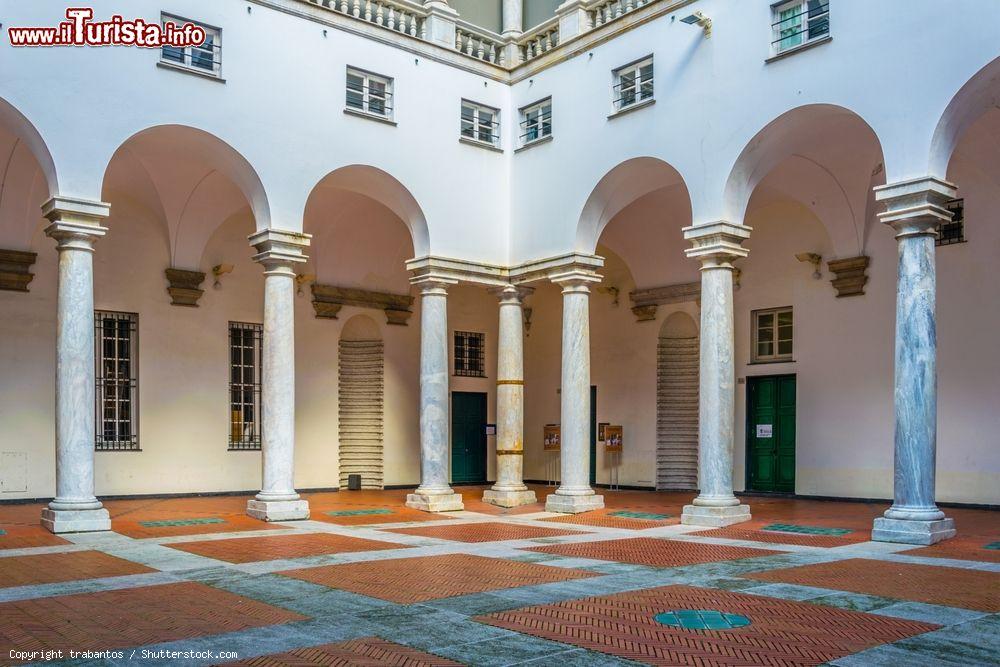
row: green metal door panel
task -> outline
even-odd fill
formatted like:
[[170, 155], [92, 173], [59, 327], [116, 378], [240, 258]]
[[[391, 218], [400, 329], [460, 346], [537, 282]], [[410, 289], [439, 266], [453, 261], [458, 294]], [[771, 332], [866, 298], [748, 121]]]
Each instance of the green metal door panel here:
[[776, 491], [792, 493], [795, 489], [796, 395], [796, 377], [786, 377], [779, 380], [779, 400], [777, 412], [777, 459]]
[[486, 482], [486, 394], [476, 393], [454, 392], [452, 396], [452, 479], [453, 483]]
[[795, 407], [796, 389], [794, 376], [748, 378], [747, 435], [748, 485], [751, 490], [771, 492], [794, 492], [795, 472]]

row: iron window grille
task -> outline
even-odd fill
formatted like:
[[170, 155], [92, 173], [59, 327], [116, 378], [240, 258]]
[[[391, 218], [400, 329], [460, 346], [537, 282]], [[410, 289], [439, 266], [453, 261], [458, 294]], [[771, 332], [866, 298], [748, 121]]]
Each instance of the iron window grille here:
[[830, 35], [830, 23], [829, 0], [795, 0], [791, 1], [773, 5], [773, 22], [772, 27], [774, 38], [771, 46], [777, 54]]
[[95, 414], [96, 421], [95, 449], [99, 451], [139, 451], [138, 432], [138, 315], [134, 313], [95, 311], [95, 373], [96, 377]]
[[392, 79], [352, 68], [347, 68], [346, 103], [347, 107], [361, 112], [388, 119], [392, 119], [393, 106]]
[[196, 24], [205, 31], [206, 37], [203, 43], [197, 46], [179, 47], [166, 45], [161, 48], [161, 62], [179, 65], [197, 71], [211, 74], [217, 77], [221, 75], [221, 30], [198, 22], [169, 15], [163, 14], [160, 21], [164, 24], [171, 22], [179, 26], [188, 23]]
[[261, 450], [261, 426], [262, 416], [261, 389], [262, 351], [263, 328], [260, 324], [229, 322], [230, 372], [229, 394], [230, 398], [230, 427], [229, 450]]
[[552, 135], [552, 108], [551, 99], [547, 99], [537, 103], [521, 109], [521, 128], [520, 140], [523, 146]]
[[486, 377], [485, 368], [485, 333], [456, 331], [454, 335], [454, 367], [456, 376]]
[[945, 207], [952, 213], [952, 221], [939, 223], [937, 228], [938, 234], [935, 244], [938, 246], [950, 245], [965, 242], [964, 231], [964, 199], [956, 199], [948, 202]]
[[752, 358], [754, 362], [788, 361], [792, 359], [793, 353], [793, 336], [794, 332], [793, 311], [791, 307], [753, 311], [752, 315], [753, 327], [753, 351]]
[[461, 105], [461, 113], [460, 128], [461, 136], [469, 139], [496, 147], [499, 143], [500, 137], [499, 110], [464, 100]]
[[653, 67], [653, 59], [650, 57], [618, 69], [614, 71], [614, 109], [618, 111], [628, 108], [642, 101], [652, 99], [654, 94]]

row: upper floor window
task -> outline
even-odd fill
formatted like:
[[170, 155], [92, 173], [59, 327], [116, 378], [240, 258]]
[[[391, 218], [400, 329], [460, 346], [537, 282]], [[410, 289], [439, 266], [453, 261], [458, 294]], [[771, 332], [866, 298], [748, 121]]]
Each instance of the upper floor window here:
[[773, 17], [773, 45], [775, 53], [780, 53], [826, 36], [830, 34], [829, 9], [829, 0], [792, 0], [772, 5]]
[[616, 111], [623, 110], [643, 101], [652, 99], [654, 93], [653, 70], [653, 59], [650, 57], [618, 69], [614, 71], [614, 107]]
[[204, 24], [166, 14], [162, 14], [160, 21], [164, 24], [171, 22], [177, 25], [192, 23], [202, 28], [206, 36], [204, 42], [198, 46], [179, 47], [171, 46], [163, 46], [161, 50], [161, 62], [178, 65], [197, 71], [217, 76], [221, 76], [221, 30]]
[[485, 377], [485, 334], [481, 333], [456, 331], [454, 335], [454, 372], [456, 376]]
[[792, 360], [793, 348], [793, 311], [791, 307], [761, 310], [752, 312], [753, 342], [753, 349], [752, 358], [753, 362], [788, 361]]
[[947, 202], [946, 207], [952, 215], [951, 222], [943, 222], [938, 225], [938, 236], [936, 240], [936, 245], [941, 246], [965, 242], [964, 231], [964, 199], [957, 199]]
[[229, 450], [261, 450], [261, 381], [263, 328], [260, 324], [229, 322], [230, 373], [229, 393], [230, 401], [230, 427]]
[[97, 311], [95, 315], [96, 430], [94, 447], [99, 451], [138, 450], [138, 314]]
[[467, 101], [462, 101], [461, 108], [461, 136], [479, 142], [485, 143], [495, 147], [499, 144], [499, 111], [493, 108]]
[[523, 146], [550, 136], [552, 132], [552, 108], [551, 97], [521, 109], [521, 133], [520, 138]]
[[392, 96], [392, 79], [387, 77], [348, 67], [347, 74], [346, 99], [347, 108], [391, 120], [393, 111]]

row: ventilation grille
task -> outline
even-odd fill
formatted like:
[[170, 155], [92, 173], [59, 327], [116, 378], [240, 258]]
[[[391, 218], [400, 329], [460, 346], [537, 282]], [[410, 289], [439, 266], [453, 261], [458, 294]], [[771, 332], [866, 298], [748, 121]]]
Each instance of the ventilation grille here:
[[660, 338], [658, 348], [657, 385], [657, 489], [696, 489], [698, 481], [698, 420], [699, 398], [699, 338]]
[[384, 362], [383, 343], [379, 341], [341, 341], [339, 349], [339, 455], [341, 488], [347, 488], [349, 474], [360, 474], [362, 489], [383, 489], [383, 413], [384, 381], [383, 366]]

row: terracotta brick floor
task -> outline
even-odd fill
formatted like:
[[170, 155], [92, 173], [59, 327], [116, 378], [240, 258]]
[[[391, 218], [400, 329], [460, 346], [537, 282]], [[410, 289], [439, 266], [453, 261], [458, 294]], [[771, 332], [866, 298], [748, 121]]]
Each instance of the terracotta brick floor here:
[[925, 565], [909, 564], [863, 559], [850, 559], [841, 561], [774, 570], [744, 575], [750, 578], [762, 581], [796, 584], [941, 605], [966, 608], [989, 612], [1000, 612], [1000, 573]]
[[360, 538], [323, 533], [305, 533], [298, 535], [248, 537], [178, 543], [168, 546], [190, 553], [232, 563], [244, 563], [293, 558], [339, 553], [357, 552], [401, 548], [401, 545]]
[[0, 537], [0, 550], [55, 546], [69, 544], [68, 541], [51, 533], [39, 525], [32, 525], [31, 526], [8, 524], [0, 527], [4, 532]]
[[[0, 646], [16, 648], [23, 651], [62, 650], [96, 650], [131, 647], [229, 632], [306, 619], [301, 615], [197, 583], [179, 583], [137, 588], [0, 603]], [[5, 650], [0, 661], [9, 658]]]
[[[769, 521], [755, 521], [717, 529], [712, 529], [697, 533], [698, 536], [746, 540], [779, 544], [811, 546], [829, 548], [869, 541], [871, 537], [870, 527], [863, 530], [852, 529], [852, 533], [838, 536], [804, 534], [761, 530], [766, 526], [776, 523]], [[841, 528], [841, 526], [825, 525], [821, 522], [815, 522], [806, 524], [797, 522], [795, 525], [804, 525], [831, 528]]]
[[929, 547], [923, 547], [903, 552], [905, 555], [936, 558], [945, 558], [1000, 563], [1000, 549], [985, 549], [984, 545], [1000, 541], [1000, 536], [995, 539], [974, 538], [958, 536], [957, 537]]
[[592, 577], [596, 573], [515, 561], [462, 554], [384, 560], [334, 565], [282, 572], [286, 576], [393, 602], [405, 604], [495, 590]]
[[[881, 644], [937, 629], [934, 625], [791, 601], [688, 586], [669, 586], [658, 588], [532, 607], [478, 617], [478, 621], [499, 627], [654, 665], [732, 666], [765, 665], [818, 665]], [[653, 618], [660, 612], [684, 609], [714, 610], [747, 616], [752, 622], [749, 626], [727, 631], [687, 630], [662, 625]]]
[[580, 531], [544, 528], [532, 526], [493, 522], [484, 523], [469, 523], [393, 529], [389, 532], [421, 536], [468, 543], [474, 543], [530, 539], [580, 534]]
[[0, 588], [42, 584], [149, 573], [156, 571], [143, 565], [95, 551], [78, 551], [72, 552], [6, 557], [0, 558]]
[[578, 557], [658, 567], [676, 567], [711, 562], [774, 555], [781, 552], [751, 548], [711, 545], [652, 538], [631, 538], [624, 539], [554, 545], [541, 547], [533, 547], [527, 550], [571, 557]]
[[[223, 533], [277, 529], [286, 527], [263, 522], [245, 515], [235, 515], [203, 514], [195, 515], [172, 511], [169, 515], [161, 512], [155, 520], [150, 513], [145, 513], [141, 520], [125, 518], [113, 520], [112, 529], [119, 534], [138, 539], [160, 537]], [[183, 521], [191, 519], [202, 519], [221, 520], [221, 523], [211, 523], [184, 525], [143, 525], [158, 522]]]
[[297, 667], [314, 666], [355, 667], [390, 667], [394, 666], [417, 667], [445, 667], [458, 666], [462, 664], [375, 637], [368, 637], [337, 643], [298, 649], [284, 653], [259, 657], [239, 662], [226, 664], [235, 667]]
[[[356, 526], [411, 522], [429, 522], [449, 519], [448, 517], [403, 507], [383, 508], [362, 505], [358, 506], [339, 506], [334, 510], [321, 511], [311, 510], [311, 520], [345, 526]], [[326, 512], [333, 511], [353, 511], [382, 510], [390, 509], [392, 513], [384, 514], [366, 514], [331, 516]]]
[[[636, 530], [640, 530], [680, 524], [679, 514], [675, 514], [666, 519], [660, 520], [655, 520], [613, 516], [611, 512], [622, 511], [621, 509], [610, 509], [606, 509], [574, 515], [569, 515], [549, 518], [543, 520], [549, 522], [600, 527]], [[662, 512], [650, 512], [648, 513], [666, 514]], [[633, 511], [648, 511], [645, 509], [641, 510], [637, 509]]]

